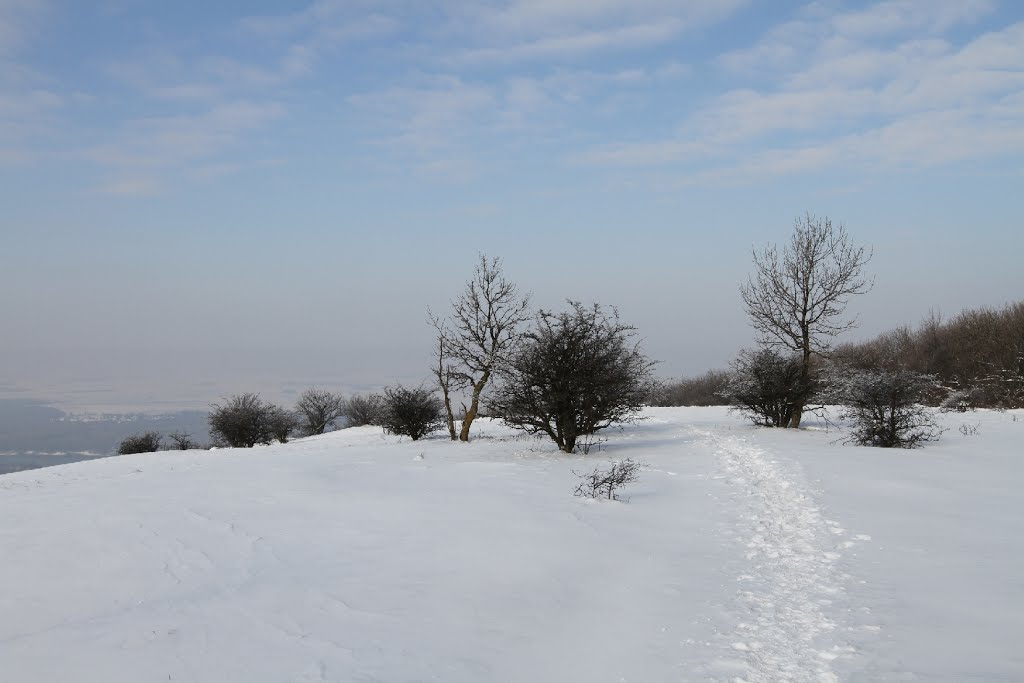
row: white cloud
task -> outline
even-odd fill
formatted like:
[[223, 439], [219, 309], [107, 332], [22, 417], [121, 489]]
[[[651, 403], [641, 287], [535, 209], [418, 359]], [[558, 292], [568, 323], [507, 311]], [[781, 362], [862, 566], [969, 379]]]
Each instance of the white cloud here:
[[[632, 166], [717, 165], [712, 170], [687, 174], [688, 180], [712, 181], [805, 171], [838, 163], [877, 167], [927, 166], [980, 158], [1024, 153], [1024, 113], [1018, 105], [1024, 97], [1024, 21], [976, 37], [961, 46], [933, 33], [944, 31], [955, 23], [972, 21], [991, 8], [989, 2], [935, 3], [933, 16], [926, 11], [928, 3], [884, 2], [852, 15], [806, 17], [773, 29], [752, 50], [731, 52], [718, 62], [729, 69], [753, 68], [757, 59], [762, 73], [760, 88], [734, 89], [716, 97], [682, 121], [671, 139], [602, 145], [574, 159], [587, 164]], [[836, 33], [836, 26], [851, 34], [877, 36], [884, 32], [886, 41], [865, 42]], [[893, 42], [890, 34], [897, 29], [911, 33]], [[900, 13], [900, 20], [883, 21], [894, 12]], [[783, 50], [783, 37], [793, 41]]]

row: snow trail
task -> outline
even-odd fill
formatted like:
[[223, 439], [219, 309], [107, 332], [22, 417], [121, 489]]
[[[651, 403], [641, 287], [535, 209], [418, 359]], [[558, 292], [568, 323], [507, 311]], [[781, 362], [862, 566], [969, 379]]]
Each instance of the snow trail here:
[[831, 683], [839, 679], [831, 669], [831, 661], [852, 654], [852, 648], [833, 645], [829, 640], [838, 627], [829, 608], [841, 593], [847, 576], [836, 569], [835, 562], [840, 556], [832, 539], [845, 531], [835, 522], [825, 519], [815, 499], [776, 459], [744, 438], [703, 431], [720, 461], [727, 479], [738, 491], [737, 501], [742, 507], [737, 538], [746, 546], [747, 569], [737, 577], [741, 587], [737, 599], [749, 617], [741, 621], [730, 638], [732, 651], [745, 655], [747, 676], [735, 679], [733, 683]]

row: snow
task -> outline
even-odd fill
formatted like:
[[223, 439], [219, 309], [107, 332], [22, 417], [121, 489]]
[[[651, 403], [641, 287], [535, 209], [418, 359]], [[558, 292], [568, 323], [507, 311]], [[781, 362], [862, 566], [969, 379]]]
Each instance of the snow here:
[[[547, 443], [482, 420], [470, 445], [436, 439], [414, 442], [362, 427], [253, 450], [167, 452], [99, 460], [0, 476], [0, 586], [0, 656], [4, 680], [21, 681], [570, 681], [1001, 681], [1024, 680], [1024, 574], [1020, 570], [1024, 549], [1024, 412], [942, 415], [949, 430], [937, 444], [911, 452], [841, 446], [842, 431], [815, 426], [800, 431], [756, 429], [720, 408], [650, 409], [642, 423], [608, 432], [608, 442], [587, 456], [564, 456]], [[578, 472], [627, 456], [647, 465], [619, 502], [572, 497]], [[980, 424], [977, 436], [958, 433], [960, 423]]]

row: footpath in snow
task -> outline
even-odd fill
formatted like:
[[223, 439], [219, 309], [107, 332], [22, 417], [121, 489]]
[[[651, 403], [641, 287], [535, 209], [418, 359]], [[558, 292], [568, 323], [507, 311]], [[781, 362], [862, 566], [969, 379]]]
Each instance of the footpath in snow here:
[[[1024, 680], [1017, 642], [1024, 629], [1024, 582], [1019, 575], [1024, 519], [1018, 500], [1024, 476], [1016, 446], [1024, 441], [1024, 423], [1007, 414], [980, 414], [980, 437], [953, 435], [926, 451], [892, 453], [836, 445], [836, 432], [754, 430], [721, 409], [652, 409], [643, 423], [610, 432], [600, 452], [571, 457], [485, 421], [474, 443], [454, 444], [440, 438], [415, 443], [362, 427], [267, 448], [129, 456], [0, 476], [0, 586], [0, 660], [5, 681], [568, 681], [944, 681]], [[648, 464], [622, 503], [573, 498], [577, 472], [626, 456]]]

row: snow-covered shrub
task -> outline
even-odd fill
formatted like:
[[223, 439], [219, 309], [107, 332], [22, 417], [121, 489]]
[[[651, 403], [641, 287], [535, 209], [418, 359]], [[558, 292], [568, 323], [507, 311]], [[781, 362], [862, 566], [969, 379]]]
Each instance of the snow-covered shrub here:
[[606, 470], [595, 468], [591, 473], [572, 473], [580, 478], [580, 482], [575, 490], [574, 495], [580, 497], [618, 499], [618, 490], [625, 485], [636, 481], [643, 464], [628, 458], [622, 461], [613, 462], [610, 468]]
[[829, 398], [843, 406], [840, 418], [851, 420], [854, 425], [849, 440], [859, 445], [885, 447], [913, 448], [937, 439], [942, 431], [936, 423], [933, 410], [920, 404], [921, 396], [936, 385], [936, 377], [907, 370], [836, 370], [830, 379]]
[[814, 390], [813, 378], [805, 376], [801, 357], [795, 354], [784, 354], [772, 348], [765, 348], [755, 351], [743, 350], [732, 364], [732, 371], [720, 394], [732, 408], [743, 414], [758, 425], [773, 427], [787, 427], [808, 401]]
[[121, 441], [117, 451], [118, 455], [145, 453], [155, 452], [160, 450], [161, 442], [162, 438], [159, 432], [153, 431], [149, 431], [144, 433], [138, 433], [130, 435]]
[[386, 408], [383, 395], [375, 393], [363, 395], [352, 395], [345, 403], [344, 414], [347, 426], [352, 427], [371, 425], [382, 425]]
[[226, 446], [251, 448], [257, 444], [268, 444], [275, 439], [272, 428], [272, 417], [275, 406], [264, 402], [256, 393], [245, 393], [229, 397], [223, 405], [213, 405], [207, 419], [210, 427], [210, 433], [216, 442]]
[[533, 327], [499, 368], [499, 384], [489, 401], [489, 410], [510, 426], [532, 434], [542, 433], [551, 437], [563, 452], [572, 453], [580, 438], [593, 434], [614, 424], [633, 420], [650, 395], [652, 362], [641, 352], [635, 339], [635, 328], [621, 323], [615, 310], [606, 311], [596, 303], [590, 307], [570, 300], [571, 310], [556, 314], [542, 311], [538, 313]]
[[385, 408], [382, 420], [382, 426], [391, 433], [408, 436], [413, 440], [417, 440], [426, 435], [441, 428], [446, 423], [443, 403], [431, 390], [423, 387], [409, 388], [398, 386], [385, 388], [383, 400]]

